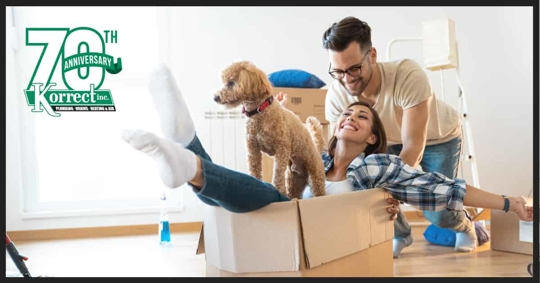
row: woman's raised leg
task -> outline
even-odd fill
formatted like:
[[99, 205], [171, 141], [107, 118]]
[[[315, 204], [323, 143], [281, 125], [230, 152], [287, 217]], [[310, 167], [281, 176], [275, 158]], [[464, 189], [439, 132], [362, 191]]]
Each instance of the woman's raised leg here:
[[[150, 78], [150, 82], [148, 87], [158, 116], [161, 130], [165, 137], [180, 144], [193, 152], [203, 158], [211, 161], [210, 157], [204, 149], [196, 133], [194, 124], [183, 96], [171, 71], [165, 64], [159, 64], [151, 73]], [[219, 204], [199, 194], [198, 198], [207, 205], [217, 206]]]
[[274, 202], [288, 201], [289, 199], [280, 193], [269, 183], [256, 179], [250, 175], [235, 171], [213, 163], [208, 160], [201, 158], [191, 151], [171, 140], [159, 137], [152, 133], [141, 130], [124, 130], [121, 137], [134, 148], [152, 157], [157, 163], [159, 174], [164, 184], [171, 189], [176, 188], [188, 182], [192, 185], [194, 193], [209, 199], [218, 205], [230, 211], [240, 213], [256, 210]]

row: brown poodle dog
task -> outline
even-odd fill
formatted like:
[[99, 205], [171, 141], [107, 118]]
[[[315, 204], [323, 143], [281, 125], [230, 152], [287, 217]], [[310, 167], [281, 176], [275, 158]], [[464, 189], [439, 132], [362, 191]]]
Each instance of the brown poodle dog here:
[[234, 108], [242, 104], [244, 114], [249, 117], [246, 124], [247, 129], [248, 165], [250, 174], [262, 181], [262, 152], [274, 157], [274, 168], [272, 182], [276, 189], [290, 198], [300, 198], [308, 182], [314, 197], [325, 195], [325, 173], [323, 164], [320, 157], [320, 153], [324, 144], [320, 122], [314, 117], [309, 117], [305, 126], [298, 116], [275, 101], [272, 92], [272, 86], [265, 73], [250, 62], [246, 61], [240, 61], [232, 64], [222, 71], [222, 80], [224, 85], [214, 96], [214, 101], [229, 108]]

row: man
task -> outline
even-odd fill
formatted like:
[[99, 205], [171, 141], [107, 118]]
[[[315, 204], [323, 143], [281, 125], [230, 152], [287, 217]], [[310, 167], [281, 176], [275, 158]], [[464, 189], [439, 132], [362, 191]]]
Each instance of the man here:
[[[400, 156], [405, 163], [412, 167], [421, 166], [422, 170], [429, 172], [438, 172], [450, 178], [456, 178], [461, 148], [461, 125], [458, 114], [452, 107], [437, 99], [432, 91], [426, 74], [416, 62], [407, 59], [389, 62], [377, 62], [377, 51], [371, 44], [371, 29], [368, 24], [354, 17], [346, 17], [326, 30], [323, 36], [323, 47], [328, 51], [330, 62], [329, 73], [335, 80], [328, 88], [325, 113], [333, 132], [335, 123], [343, 109], [352, 102], [362, 100], [368, 102], [379, 113], [386, 131], [389, 144], [388, 153]], [[424, 216], [432, 223], [442, 228], [448, 228], [457, 232], [455, 250], [465, 252], [473, 251], [477, 245], [476, 233], [472, 222], [465, 211], [458, 212], [445, 211], [424, 211]], [[402, 249], [412, 243], [411, 229], [406, 220], [404, 214], [400, 211], [395, 222], [394, 257], [398, 257]]]

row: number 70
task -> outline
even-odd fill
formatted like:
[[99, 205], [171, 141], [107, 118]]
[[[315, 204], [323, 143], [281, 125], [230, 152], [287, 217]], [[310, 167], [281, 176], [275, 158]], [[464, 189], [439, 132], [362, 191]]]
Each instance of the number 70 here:
[[[102, 35], [93, 28], [83, 27], [73, 29], [65, 28], [26, 28], [26, 46], [42, 46], [43, 48], [40, 56], [35, 67], [27, 88], [29, 90], [34, 82], [49, 84], [53, 76], [60, 58], [64, 59], [76, 54], [92, 52], [105, 54], [105, 43]], [[96, 89], [100, 88], [104, 81], [105, 75], [105, 68], [92, 66], [77, 69], [77, 72], [61, 72], [64, 85], [70, 90], [87, 90], [90, 84], [94, 84]]]

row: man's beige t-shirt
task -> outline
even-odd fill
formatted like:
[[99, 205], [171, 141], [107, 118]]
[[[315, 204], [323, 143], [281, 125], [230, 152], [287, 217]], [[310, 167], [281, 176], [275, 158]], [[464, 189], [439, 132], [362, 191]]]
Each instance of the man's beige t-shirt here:
[[[389, 145], [402, 144], [401, 133], [401, 123], [404, 110], [415, 106], [432, 96], [436, 98], [430, 85], [426, 74], [423, 70], [415, 61], [409, 59], [397, 60], [399, 61], [378, 62], [382, 82], [379, 95], [373, 107], [379, 115], [385, 128]], [[428, 124], [426, 145], [440, 144], [461, 136], [461, 125], [458, 114], [454, 108], [440, 100], [433, 99], [430, 108], [430, 115]], [[344, 109], [353, 102], [359, 101], [359, 97], [349, 95], [346, 90], [336, 79], [330, 86], [326, 96], [325, 114], [327, 121], [336, 122]]]

